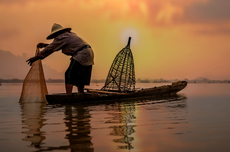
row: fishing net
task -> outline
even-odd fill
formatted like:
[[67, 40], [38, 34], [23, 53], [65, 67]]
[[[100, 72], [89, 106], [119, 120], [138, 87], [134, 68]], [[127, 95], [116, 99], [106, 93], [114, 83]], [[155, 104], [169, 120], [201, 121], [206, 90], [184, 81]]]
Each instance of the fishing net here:
[[[23, 86], [21, 96], [19, 101], [20, 103], [27, 102], [46, 102], [46, 96], [48, 93], [47, 89], [42, 65], [41, 60], [36, 60], [32, 65], [23, 83]], [[36, 54], [39, 53], [39, 48], [36, 49]]]
[[128, 42], [127, 46], [120, 51], [115, 58], [112, 64], [109, 72], [104, 86], [101, 90], [108, 90], [106, 91], [112, 90], [122, 92], [135, 91], [135, 75], [134, 62], [132, 52], [130, 48], [130, 44], [131, 38], [130, 36]]

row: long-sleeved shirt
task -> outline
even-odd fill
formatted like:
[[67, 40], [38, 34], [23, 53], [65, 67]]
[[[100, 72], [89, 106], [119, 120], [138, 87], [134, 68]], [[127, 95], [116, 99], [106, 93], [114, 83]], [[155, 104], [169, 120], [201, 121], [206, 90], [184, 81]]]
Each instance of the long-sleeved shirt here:
[[39, 59], [43, 59], [50, 55], [51, 54], [56, 51], [62, 50], [62, 53], [72, 56], [72, 58], [76, 60], [81, 64], [85, 66], [92, 65], [94, 64], [94, 54], [92, 49], [88, 47], [85, 47], [83, 50], [82, 48], [87, 45], [88, 45], [88, 43], [74, 33], [70, 32], [66, 32], [57, 36], [52, 43], [51, 43], [47, 46], [41, 51], [37, 55]]

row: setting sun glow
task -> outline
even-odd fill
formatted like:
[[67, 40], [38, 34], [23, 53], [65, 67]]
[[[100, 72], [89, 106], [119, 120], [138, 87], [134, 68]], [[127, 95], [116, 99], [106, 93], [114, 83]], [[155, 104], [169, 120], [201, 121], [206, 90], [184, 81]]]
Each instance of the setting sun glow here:
[[[193, 79], [199, 77], [206, 77], [212, 79], [228, 79], [230, 76], [230, 71], [227, 67], [230, 63], [229, 57], [230, 55], [229, 35], [230, 27], [229, 2], [222, 0], [191, 0], [187, 1], [181, 0], [120, 0], [66, 0], [65, 2], [54, 0], [45, 1], [13, 0], [11, 1], [0, 1], [0, 17], [1, 21], [0, 36], [0, 50], [10, 52], [16, 56], [22, 56], [23, 53], [28, 58], [34, 55], [36, 44], [40, 42], [48, 43], [52, 42], [45, 39], [50, 32], [53, 23], [58, 23], [65, 27], [72, 27], [72, 31], [76, 33], [88, 42], [93, 48], [95, 55], [95, 64], [93, 70], [92, 78], [99, 79], [103, 79], [106, 77], [111, 64], [114, 58], [119, 51], [127, 45], [128, 37], [132, 37], [131, 44], [131, 49], [134, 56], [136, 77], [154, 79], [162, 78], [167, 79]], [[69, 57], [64, 55], [60, 51], [51, 55], [42, 61], [44, 65], [61, 74], [59, 75], [50, 73], [45, 70], [46, 78], [61, 78], [69, 64]], [[8, 74], [1, 74], [0, 78], [9, 77], [15, 78], [18, 75]], [[3, 65], [0, 70], [8, 72]], [[22, 69], [29, 68], [25, 65], [23, 65]]]
[[121, 35], [122, 41], [124, 45], [127, 44], [127, 41], [130, 36], [132, 39], [132, 43], [131, 41], [132, 45], [136, 45], [134, 44], [137, 43], [138, 39], [138, 35], [139, 35], [137, 30], [133, 28], [128, 28], [124, 30], [124, 32], [123, 30]]

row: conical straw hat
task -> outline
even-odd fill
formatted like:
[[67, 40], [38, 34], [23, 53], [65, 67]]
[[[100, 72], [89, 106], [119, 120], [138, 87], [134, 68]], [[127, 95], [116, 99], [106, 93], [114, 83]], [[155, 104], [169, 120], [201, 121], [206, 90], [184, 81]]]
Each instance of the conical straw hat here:
[[63, 28], [60, 24], [54, 23], [51, 30], [51, 34], [45, 39], [51, 39], [55, 38], [56, 34], [58, 34], [58, 32], [60, 32], [64, 30], [69, 30], [70, 32], [71, 28]]

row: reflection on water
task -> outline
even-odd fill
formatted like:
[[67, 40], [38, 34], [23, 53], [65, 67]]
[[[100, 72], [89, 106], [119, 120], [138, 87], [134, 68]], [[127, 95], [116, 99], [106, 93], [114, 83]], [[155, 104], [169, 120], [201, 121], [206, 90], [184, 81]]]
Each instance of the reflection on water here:
[[[178, 129], [178, 126], [183, 126], [187, 124], [187, 108], [186, 97], [177, 95], [175, 96], [156, 99], [150, 97], [141, 99], [132, 99], [128, 101], [122, 102], [106, 105], [104, 111], [108, 111], [109, 116], [105, 117], [105, 125], [110, 124], [109, 128], [111, 128], [110, 136], [114, 137], [112, 141], [113, 141], [117, 149], [124, 150], [138, 150], [140, 145], [137, 146], [135, 140], [143, 139], [142, 140], [146, 139], [151, 138], [151, 140], [154, 138], [153, 131], [156, 137], [162, 130], [166, 130], [171, 131], [171, 134], [182, 134], [190, 131], [181, 129], [183, 130]], [[148, 144], [150, 147], [155, 144], [154, 143]], [[148, 134], [146, 134], [145, 130], [149, 130]], [[152, 149], [145, 148], [149, 151]], [[149, 138], [149, 134], [153, 135]], [[177, 129], [180, 130], [178, 133]], [[166, 135], [165, 137], [169, 139]], [[145, 143], [144, 146], [149, 147], [145, 145]]]
[[136, 116], [135, 118], [135, 103], [131, 102], [132, 103], [119, 103], [113, 104], [110, 106], [108, 106], [104, 109], [109, 111], [111, 110], [115, 112], [110, 113], [108, 114], [112, 116], [106, 119], [110, 119], [105, 122], [107, 123], [115, 124], [117, 124], [109, 127], [112, 128], [110, 135], [115, 136], [115, 139], [113, 139], [114, 142], [119, 144], [118, 147], [120, 149], [127, 149], [129, 150], [135, 148], [132, 146], [132, 142], [134, 139], [135, 138], [131, 136], [135, 131], [134, 129], [135, 125], [131, 125], [135, 123]]
[[[0, 90], [0, 108], [1, 116], [0, 134], [1, 136], [0, 141], [1, 151], [33, 152], [38, 151], [68, 152], [73, 151], [116, 152], [125, 152], [129, 151], [136, 152], [188, 152], [201, 151], [203, 152], [230, 151], [230, 145], [228, 144], [230, 139], [230, 110], [230, 91], [230, 84], [189, 84], [187, 88], [181, 92], [187, 96], [187, 99], [180, 96], [172, 98], [156, 99], [132, 99], [128, 101], [122, 101], [118, 103], [91, 104], [85, 104], [80, 107], [77, 105], [44, 105], [41, 103], [27, 103], [19, 104], [18, 101], [21, 91], [21, 85], [17, 84], [4, 84]], [[58, 90], [58, 85], [49, 84]], [[53, 89], [52, 92], [59, 92]], [[64, 88], [61, 84], [59, 88]]]
[[79, 106], [74, 106], [68, 105], [64, 106], [65, 111], [65, 115], [64, 122], [67, 128], [65, 131], [66, 131], [66, 137], [62, 137], [68, 139], [69, 143], [69, 145], [63, 146], [53, 147], [55, 146], [43, 146], [46, 144], [41, 142], [46, 139], [45, 134], [45, 132], [41, 131], [42, 127], [45, 125], [45, 121], [44, 116], [46, 112], [46, 103], [42, 102], [44, 103], [23, 103], [21, 104], [22, 116], [22, 121], [23, 129], [27, 129], [21, 133], [26, 135], [25, 136], [22, 140], [30, 142], [32, 147], [38, 148], [37, 149], [37, 151], [43, 151], [62, 150], [66, 150], [71, 149], [71, 151], [76, 151], [93, 152], [94, 150], [92, 146], [93, 145], [91, 141], [90, 130], [91, 130], [90, 121], [91, 116], [90, 116], [89, 112], [86, 107], [78, 105]]
[[33, 146], [37, 148], [40, 148], [43, 140], [45, 139], [45, 132], [41, 131], [42, 126], [44, 126], [45, 121], [44, 116], [46, 112], [45, 105], [46, 107], [46, 103], [42, 102], [36, 102], [32, 103], [22, 103], [20, 104], [21, 108], [22, 124], [22, 129], [26, 131], [22, 131], [22, 135], [23, 134], [26, 136], [21, 140], [27, 141], [31, 143], [31, 146]]
[[[141, 119], [142, 115], [146, 113], [145, 110], [158, 113], [158, 119], [162, 120], [153, 120], [155, 125], [164, 124], [169, 122], [169, 126], [162, 129], [174, 129], [176, 123], [180, 123], [186, 119], [183, 114], [180, 116], [174, 114], [187, 107], [185, 100], [187, 98], [180, 96], [174, 96], [176, 97], [166, 98], [154, 100], [150, 98], [136, 99], [131, 99], [130, 101], [126, 101], [117, 103], [109, 104], [96, 105], [96, 107], [104, 107], [98, 111], [108, 111], [107, 116], [100, 119], [106, 124], [110, 130], [109, 134], [112, 138], [112, 141], [115, 145], [117, 149], [124, 150], [131, 150], [136, 148], [134, 142], [138, 138], [147, 137], [147, 135], [140, 137], [136, 132], [136, 128], [146, 126], [140, 122], [138, 124], [138, 118]], [[93, 116], [90, 112], [90, 105], [60, 105], [56, 107], [63, 110], [63, 117], [64, 115], [63, 123], [66, 127], [65, 132], [66, 132], [64, 137], [59, 137], [67, 140], [69, 144], [67, 145], [52, 146], [46, 145], [45, 140], [48, 135], [41, 129], [45, 124], [46, 119], [44, 118], [47, 111], [53, 111], [50, 109], [55, 109], [55, 106], [51, 108], [44, 103], [22, 103], [21, 105], [23, 130], [22, 134], [26, 136], [21, 140], [30, 142], [31, 147], [35, 147], [39, 151], [48, 151], [59, 150], [93, 152], [94, 150], [91, 132], [92, 132], [91, 121]], [[151, 114], [147, 117], [151, 122]], [[142, 110], [143, 114], [137, 113]], [[165, 116], [160, 116], [160, 113]], [[105, 139], [108, 137], [101, 137]], [[172, 113], [173, 115], [167, 115]], [[168, 121], [171, 120], [172, 122]]]
[[92, 152], [94, 151], [92, 141], [91, 143], [90, 129], [91, 131], [90, 119], [91, 117], [89, 113], [89, 110], [81, 105], [76, 106], [66, 105], [65, 108], [65, 113], [66, 119], [65, 117], [65, 122], [67, 129], [66, 131], [69, 132], [66, 134], [66, 138], [69, 140], [69, 144], [70, 142], [69, 148], [71, 148], [71, 151], [77, 151]]

